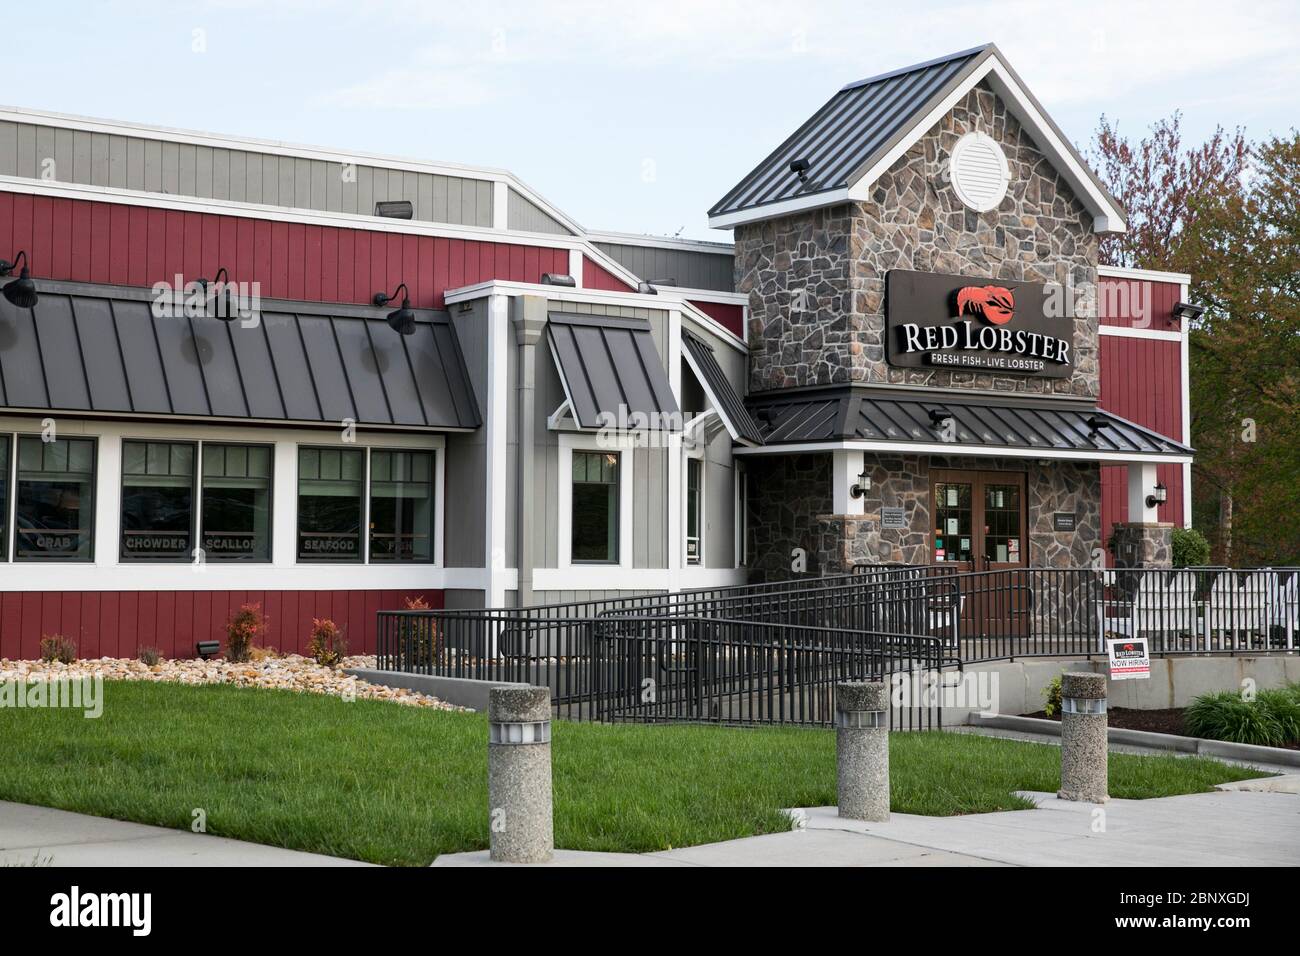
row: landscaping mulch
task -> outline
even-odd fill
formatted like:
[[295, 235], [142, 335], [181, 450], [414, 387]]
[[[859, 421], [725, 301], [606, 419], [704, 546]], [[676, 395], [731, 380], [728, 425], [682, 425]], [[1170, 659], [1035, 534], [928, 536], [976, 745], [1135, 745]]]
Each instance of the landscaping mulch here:
[[[1110, 707], [1107, 712], [1109, 726], [1124, 729], [1187, 736], [1184, 727], [1183, 708], [1175, 708], [1151, 710]], [[1060, 714], [1050, 717], [1043, 711], [1022, 715], [1034, 718], [1060, 720]]]

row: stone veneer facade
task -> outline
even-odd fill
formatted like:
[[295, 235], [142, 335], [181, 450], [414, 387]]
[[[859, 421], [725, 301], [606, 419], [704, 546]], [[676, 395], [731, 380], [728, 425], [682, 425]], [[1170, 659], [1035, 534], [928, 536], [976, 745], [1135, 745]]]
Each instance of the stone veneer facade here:
[[[824, 384], [867, 383], [998, 390], [1097, 398], [1099, 361], [1094, 289], [1097, 277], [1097, 244], [1092, 217], [997, 96], [981, 83], [872, 185], [871, 199], [739, 226], [735, 230], [737, 291], [749, 294], [752, 391]], [[1053, 379], [973, 371], [893, 368], [886, 363], [884, 300], [886, 273], [895, 268], [994, 279], [1057, 283], [1080, 290], [1074, 332], [1075, 369], [1069, 378]], [[983, 131], [1002, 144], [1011, 172], [1007, 195], [997, 209], [980, 214], [966, 208], [946, 181], [944, 172], [951, 148], [962, 135], [973, 130]]]
[[[1019, 472], [1026, 475], [1028, 565], [1032, 567], [1093, 567], [1104, 544], [1100, 517], [1101, 481], [1097, 463], [1060, 461], [1043, 466], [1034, 461], [946, 456], [867, 455], [867, 466], [872, 482], [865, 516], [831, 515], [832, 456], [812, 453], [788, 456], [756, 456], [748, 460], [750, 550], [754, 580], [788, 578], [796, 547], [807, 555], [807, 574], [816, 575], [842, 573], [861, 563], [929, 564], [932, 529], [930, 490], [930, 469], [971, 469]], [[907, 531], [881, 530], [881, 507], [904, 507], [910, 519]], [[1076, 531], [1058, 532], [1053, 529], [1053, 515], [1058, 512], [1075, 514]]]

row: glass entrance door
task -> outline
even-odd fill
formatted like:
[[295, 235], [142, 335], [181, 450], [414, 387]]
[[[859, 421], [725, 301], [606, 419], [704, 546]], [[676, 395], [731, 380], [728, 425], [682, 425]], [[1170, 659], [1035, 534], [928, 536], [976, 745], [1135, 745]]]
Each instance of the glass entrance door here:
[[1024, 473], [935, 470], [931, 476], [933, 512], [935, 516], [931, 553], [933, 564], [962, 564], [962, 570], [990, 570], [1025, 566], [1027, 562], [1025, 482]]

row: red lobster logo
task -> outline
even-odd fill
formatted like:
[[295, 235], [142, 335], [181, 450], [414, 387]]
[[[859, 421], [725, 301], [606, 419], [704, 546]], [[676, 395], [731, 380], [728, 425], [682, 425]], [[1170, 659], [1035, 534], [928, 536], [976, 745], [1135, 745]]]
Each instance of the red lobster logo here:
[[1001, 325], [1010, 321], [1014, 313], [1014, 297], [1011, 289], [990, 285], [980, 287], [969, 286], [961, 288], [957, 294], [957, 315], [970, 314], [982, 317], [994, 324]]

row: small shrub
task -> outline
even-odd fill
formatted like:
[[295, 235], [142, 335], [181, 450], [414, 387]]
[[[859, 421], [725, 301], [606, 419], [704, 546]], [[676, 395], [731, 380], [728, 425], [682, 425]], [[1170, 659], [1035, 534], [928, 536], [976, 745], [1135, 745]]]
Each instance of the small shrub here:
[[259, 663], [269, 659], [276, 659], [283, 656], [277, 649], [271, 646], [255, 646], [249, 648], [249, 657], [250, 661]]
[[137, 651], [137, 659], [146, 666], [153, 667], [161, 663], [163, 656], [159, 648], [151, 646], [140, 646]]
[[1172, 533], [1172, 563], [1174, 567], [1204, 566], [1209, 563], [1211, 550], [1210, 543], [1200, 531], [1190, 528], [1175, 528]]
[[313, 619], [313, 628], [310, 644], [311, 655], [317, 663], [323, 666], [334, 667], [338, 665], [346, 653], [347, 644], [341, 629], [331, 619]]
[[1282, 726], [1277, 717], [1257, 700], [1248, 702], [1235, 692], [1226, 691], [1198, 696], [1184, 711], [1184, 725], [1189, 734], [1200, 738], [1266, 746], [1276, 746], [1285, 742]]
[[1056, 716], [1061, 711], [1062, 689], [1062, 676], [1057, 674], [1042, 691], [1042, 697], [1044, 701], [1044, 711], [1049, 718]]
[[250, 652], [254, 644], [255, 639], [265, 634], [267, 627], [267, 621], [261, 611], [260, 604], [255, 603], [242, 605], [240, 609], [226, 625], [227, 637], [227, 660], [234, 662], [247, 662], [250, 658]]
[[65, 636], [57, 634], [47, 636], [43, 635], [40, 641], [40, 656], [42, 661], [46, 663], [58, 662], [65, 664], [70, 664], [77, 660], [77, 646], [75, 642]]
[[1282, 743], [1291, 744], [1300, 743], [1300, 694], [1295, 684], [1279, 689], [1260, 691], [1254, 703], [1277, 722]]
[[[406, 639], [401, 641], [401, 646], [410, 648], [408, 664], [417, 669], [430, 667], [438, 656], [440, 649], [440, 635], [436, 623], [431, 617], [411, 619], [403, 622], [404, 638], [409, 638], [409, 646]], [[405, 609], [416, 611], [431, 610], [431, 607], [422, 594], [414, 598], [404, 597]]]

